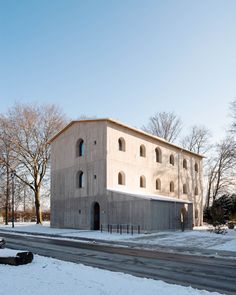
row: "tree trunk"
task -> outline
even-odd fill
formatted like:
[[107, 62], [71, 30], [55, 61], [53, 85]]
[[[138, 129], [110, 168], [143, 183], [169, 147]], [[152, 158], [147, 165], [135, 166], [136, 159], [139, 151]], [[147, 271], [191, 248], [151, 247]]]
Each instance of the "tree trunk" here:
[[10, 191], [9, 186], [10, 182], [9, 181], [10, 174], [9, 173], [9, 168], [7, 164], [6, 171], [7, 171], [6, 176], [7, 177], [6, 184], [6, 194], [5, 209], [5, 225], [8, 225], [8, 220], [9, 204], [9, 195]]
[[36, 223], [38, 224], [42, 224], [42, 215], [40, 205], [40, 194], [39, 190], [36, 189], [35, 192], [35, 202], [36, 218]]
[[209, 184], [209, 185], [206, 198], [206, 208], [208, 209], [210, 206], [211, 190], [211, 184]]
[[210, 176], [208, 178], [208, 186], [207, 190], [206, 203], [206, 208], [209, 208], [210, 204], [211, 195], [211, 191], [213, 180], [213, 173], [215, 172], [211, 171], [210, 174]]

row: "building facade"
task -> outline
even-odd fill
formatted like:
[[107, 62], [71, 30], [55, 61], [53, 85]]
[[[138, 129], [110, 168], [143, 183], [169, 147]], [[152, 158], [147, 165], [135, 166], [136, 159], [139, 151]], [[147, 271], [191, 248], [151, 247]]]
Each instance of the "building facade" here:
[[190, 229], [194, 225], [200, 225], [202, 221], [202, 198], [203, 194], [202, 181], [202, 156], [183, 149], [160, 138], [153, 136], [142, 131], [110, 119], [89, 120], [73, 121], [54, 137], [51, 142], [51, 226], [56, 227], [88, 229], [99, 229], [101, 225], [116, 224], [139, 225], [143, 231], [149, 232], [167, 229], [179, 229], [184, 218], [185, 227]]

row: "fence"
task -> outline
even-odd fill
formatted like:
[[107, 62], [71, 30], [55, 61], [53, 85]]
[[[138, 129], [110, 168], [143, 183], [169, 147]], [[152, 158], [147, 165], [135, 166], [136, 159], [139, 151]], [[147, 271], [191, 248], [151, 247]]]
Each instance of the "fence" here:
[[111, 235], [113, 232], [121, 234], [124, 233], [129, 234], [130, 232], [132, 236], [135, 232], [139, 234], [141, 233], [141, 230], [140, 225], [121, 224], [109, 224], [105, 225], [101, 224], [100, 228], [101, 232], [108, 231]]

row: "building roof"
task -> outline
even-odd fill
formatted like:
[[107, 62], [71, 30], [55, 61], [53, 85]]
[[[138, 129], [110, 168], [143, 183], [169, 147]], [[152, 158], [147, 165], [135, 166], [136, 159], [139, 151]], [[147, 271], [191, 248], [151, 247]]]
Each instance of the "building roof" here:
[[129, 126], [123, 123], [113, 119], [109, 118], [101, 118], [99, 119], [93, 119], [77, 120], [73, 120], [60, 131], [56, 134], [49, 140], [49, 144], [50, 144], [63, 133], [74, 124], [78, 124], [96, 122], [107, 122], [123, 127], [123, 128], [131, 130], [139, 134], [146, 136], [146, 137], [154, 139], [171, 146], [176, 148], [180, 150], [191, 154], [195, 156], [197, 156], [201, 158], [204, 158], [204, 156], [188, 150], [178, 146], [165, 140], [165, 139], [159, 137], [148, 133], [139, 129]]
[[188, 200], [185, 200], [172, 197], [162, 195], [154, 194], [150, 194], [138, 192], [134, 192], [130, 191], [112, 189], [108, 188], [107, 190], [111, 192], [117, 193], [121, 193], [126, 195], [138, 198], [147, 199], [153, 201], [154, 201], [173, 202], [178, 203], [192, 204], [192, 202]]

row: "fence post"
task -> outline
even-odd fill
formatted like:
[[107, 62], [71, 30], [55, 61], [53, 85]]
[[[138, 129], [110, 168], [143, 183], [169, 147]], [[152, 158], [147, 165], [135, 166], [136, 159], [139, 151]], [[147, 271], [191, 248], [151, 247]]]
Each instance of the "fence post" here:
[[129, 225], [127, 223], [127, 235], [129, 232]]
[[138, 225], [138, 234], [140, 234], [140, 225]]
[[112, 235], [112, 225], [111, 223], [110, 228], [111, 232], [110, 232]]
[[120, 234], [122, 234], [122, 223], [120, 226]]
[[131, 227], [131, 233], [133, 236], [133, 224]]

